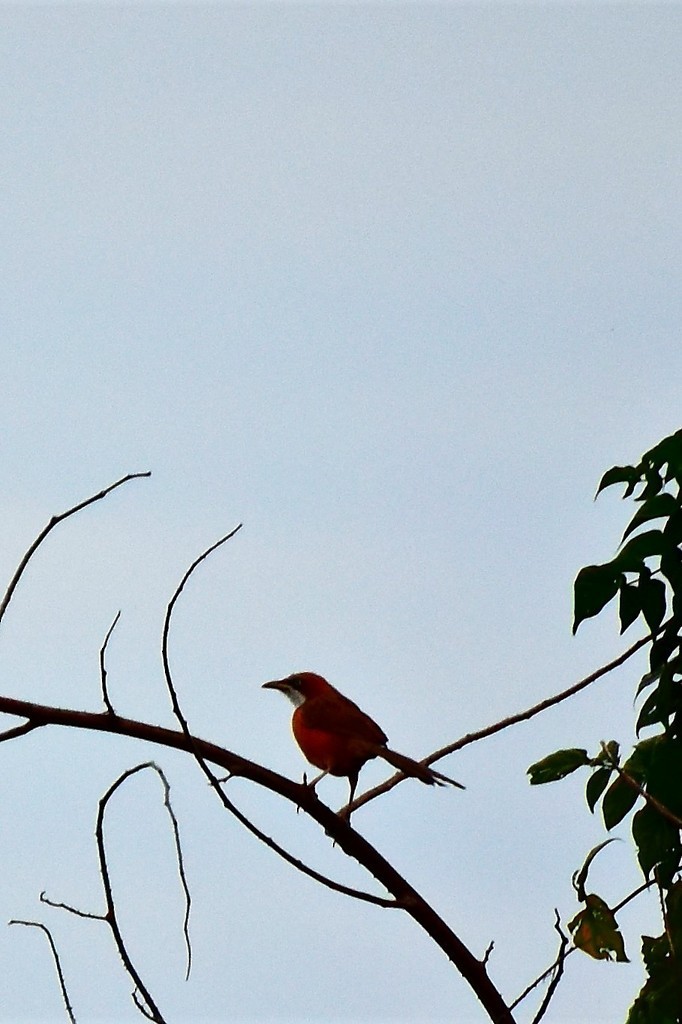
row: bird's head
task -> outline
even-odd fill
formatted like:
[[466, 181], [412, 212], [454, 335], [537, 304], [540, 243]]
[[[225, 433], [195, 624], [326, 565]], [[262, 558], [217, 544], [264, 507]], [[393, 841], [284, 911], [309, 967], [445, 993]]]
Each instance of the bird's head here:
[[261, 687], [280, 691], [296, 706], [300, 706], [308, 699], [323, 693], [331, 688], [323, 677], [311, 672], [299, 672], [282, 679], [267, 682]]

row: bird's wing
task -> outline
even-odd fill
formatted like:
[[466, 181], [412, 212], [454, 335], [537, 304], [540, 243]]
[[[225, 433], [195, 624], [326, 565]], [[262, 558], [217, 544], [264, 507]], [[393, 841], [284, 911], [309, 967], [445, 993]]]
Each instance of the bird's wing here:
[[315, 729], [339, 736], [347, 736], [381, 746], [387, 744], [387, 738], [382, 729], [352, 701], [338, 693], [331, 695], [321, 695], [308, 700], [297, 710], [306, 728]]

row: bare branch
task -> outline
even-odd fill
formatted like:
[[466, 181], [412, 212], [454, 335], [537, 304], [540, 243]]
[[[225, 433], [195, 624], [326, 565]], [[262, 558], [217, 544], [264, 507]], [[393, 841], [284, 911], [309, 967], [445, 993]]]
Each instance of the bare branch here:
[[275, 772], [215, 744], [177, 731], [105, 713], [86, 712], [35, 704], [13, 698], [0, 696], [0, 712], [30, 719], [40, 725], [51, 724], [127, 736], [196, 754], [232, 775], [246, 778], [287, 799], [294, 807], [299, 807], [320, 825], [346, 855], [356, 860], [392, 894], [395, 899], [446, 954], [472, 988], [495, 1024], [513, 1024], [512, 1014], [488, 976], [486, 968], [471, 952], [430, 905], [362, 835], [318, 799], [309, 789]]
[[47, 937], [51, 950], [57, 973], [65, 1008], [71, 1024], [76, 1024], [76, 1019], [69, 998], [58, 952], [50, 931], [44, 924], [37, 922], [16, 919], [8, 921], [10, 925], [21, 925], [29, 927], [34, 927], [42, 930]]
[[101, 648], [99, 657], [101, 685], [102, 691], [103, 701], [109, 713], [114, 715], [115, 711], [109, 697], [107, 685], [107, 673], [105, 660], [107, 647], [112, 634], [121, 616], [121, 612], [119, 609], [106, 635]]
[[161, 767], [152, 762], [150, 766], [157, 772], [164, 788], [164, 803], [171, 821], [173, 832], [179, 876], [185, 897], [185, 913], [183, 923], [183, 932], [185, 940], [187, 955], [187, 967], [185, 980], [189, 979], [192, 961], [192, 952], [189, 931], [189, 921], [191, 909], [191, 896], [186, 876], [180, 838], [178, 821], [170, 800], [170, 786], [167, 778]]
[[29, 721], [21, 725], [9, 729], [4, 732], [0, 733], [0, 742], [2, 742], [13, 739], [28, 733], [39, 727], [41, 723], [33, 721]]
[[[476, 958], [423, 897], [368, 843], [346, 821], [327, 808], [307, 786], [297, 786], [296, 804], [321, 824], [346, 854], [357, 860], [395, 896], [395, 902], [382, 901], [381, 905], [398, 905], [407, 911], [445, 952], [471, 986], [495, 1024], [513, 1024], [512, 1014], [487, 974], [486, 964]], [[240, 525], [200, 555], [187, 570], [168, 605], [162, 636], [162, 658], [167, 686], [173, 709], [191, 752], [225, 807], [250, 831], [291, 864], [331, 888], [370, 902], [379, 902], [377, 897], [348, 890], [303, 864], [268, 837], [242, 814], [227, 797], [206, 761], [214, 758], [206, 758], [203, 746], [191, 734], [187, 720], [180, 707], [170, 668], [168, 643], [172, 613], [183, 588], [196, 568], [217, 548], [237, 532]], [[234, 776], [246, 774], [222, 763]]]
[[88, 506], [104, 498], [114, 490], [131, 480], [151, 477], [151, 471], [128, 474], [96, 494], [80, 502], [64, 512], [52, 517], [27, 550], [12, 578], [3, 598], [0, 602], [0, 623], [3, 618], [19, 582], [31, 559], [39, 547], [53, 529], [63, 521]]
[[[559, 962], [559, 957], [557, 957], [554, 962], [533, 981], [523, 991], [510, 1005], [510, 1009], [514, 1009], [539, 985], [554, 971], [558, 968]], [[612, 913], [615, 915], [624, 907], [642, 893], [655, 884], [653, 879], [642, 884], [631, 892], [616, 905], [612, 909]], [[574, 952], [575, 952], [577, 947], [573, 946], [566, 951], [563, 957], [564, 960]]]
[[176, 689], [173, 683], [168, 654], [168, 644], [171, 620], [174, 608], [189, 579], [198, 566], [217, 549], [233, 537], [242, 527], [241, 522], [232, 530], [210, 546], [194, 560], [183, 576], [174, 593], [167, 607], [162, 634], [162, 660], [167, 687], [170, 697], [173, 711], [183, 731], [187, 736], [191, 737], [188, 723], [180, 707]]
[[[428, 766], [448, 755], [465, 747], [527, 720], [560, 703], [587, 687], [622, 664], [649, 642], [666, 627], [664, 623], [659, 629], [638, 640], [620, 655], [608, 663], [564, 690], [522, 711], [501, 720], [477, 731], [467, 734], [459, 739], [437, 750], [420, 762]], [[368, 790], [343, 809], [340, 813], [353, 812], [360, 807], [393, 788], [407, 777], [402, 773], [397, 773], [382, 783]]]
[[159, 1024], [165, 1024], [164, 1018], [134, 965], [127, 950], [118, 922], [108, 868], [104, 837], [104, 821], [107, 804], [118, 788], [131, 776], [144, 769], [157, 766], [148, 761], [124, 772], [112, 785], [100, 800], [96, 829], [96, 837], [100, 868], [107, 909], [105, 918], [112, 932], [123, 966], [137, 987], [133, 993], [133, 999], [137, 1007], [143, 1012], [145, 1016]]
[[566, 949], [569, 940], [561, 928], [561, 923], [558, 911], [555, 908], [555, 929], [558, 933], [560, 937], [560, 944], [559, 949], [555, 963], [555, 973], [548, 987], [543, 1000], [531, 1024], [538, 1024], [547, 1011], [549, 1004], [555, 993], [563, 973], [565, 960], [567, 954]]
[[191, 750], [197, 762], [225, 808], [230, 813], [257, 838], [298, 870], [331, 889], [349, 896], [384, 907], [396, 906], [396, 900], [388, 900], [341, 884], [328, 877], [323, 875], [293, 856], [246, 817], [227, 796], [220, 785], [221, 780], [214, 774], [201, 754], [189, 728], [188, 722], [180, 706], [177, 690], [173, 681], [168, 650], [172, 615], [178, 599], [191, 576], [201, 563], [220, 546], [233, 537], [242, 528], [242, 524], [239, 525], [208, 548], [194, 560], [183, 576], [167, 607], [162, 636], [162, 659], [166, 683], [174, 713], [190, 745]]
[[39, 898], [40, 902], [52, 908], [65, 910], [73, 915], [81, 918], [106, 922], [107, 920], [106, 916], [104, 915], [83, 911], [66, 903], [52, 900], [46, 895], [45, 891], [41, 891]]

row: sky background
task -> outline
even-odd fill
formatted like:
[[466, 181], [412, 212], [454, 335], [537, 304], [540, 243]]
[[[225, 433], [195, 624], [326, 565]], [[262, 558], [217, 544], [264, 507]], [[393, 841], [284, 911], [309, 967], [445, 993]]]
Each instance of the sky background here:
[[[0, 633], [1, 692], [34, 701], [99, 710], [98, 649], [118, 608], [123, 612], [109, 649], [109, 691], [120, 714], [172, 726], [158, 652], [165, 606], [193, 557], [240, 521], [245, 528], [198, 571], [177, 607], [170, 649], [176, 685], [193, 731], [294, 778], [305, 766], [289, 732], [289, 705], [258, 685], [302, 668], [321, 672], [378, 720], [396, 748], [418, 757], [560, 690], [617, 654], [639, 634], [619, 640], [614, 613], [570, 636], [572, 581], [581, 565], [610, 558], [631, 512], [611, 491], [591, 502], [600, 476], [682, 425], [680, 318], [682, 8], [676, 5], [89, 5], [0, 7], [1, 325], [0, 432], [3, 538], [0, 568], [6, 580], [47, 519], [131, 471], [153, 471], [61, 526], [40, 550], [16, 594]], [[121, 771], [153, 756], [169, 774], [193, 897], [194, 973], [183, 981], [182, 904], [158, 782], [150, 775], [133, 779], [112, 803], [107, 834], [117, 897], [132, 951], [167, 1020], [345, 1024], [486, 1019], [461, 978], [411, 920], [322, 890], [258, 844], [223, 813], [187, 757], [119, 739], [50, 728], [1, 746], [0, 919], [34, 918], [53, 928], [77, 1020], [140, 1020], [105, 926], [38, 905], [39, 892], [96, 913], [103, 908], [93, 835], [98, 799]], [[440, 765], [468, 786], [464, 793], [405, 784], [357, 813], [355, 825], [420, 889], [479, 957], [494, 939], [490, 973], [505, 995], [513, 999], [555, 956], [554, 907], [566, 923], [578, 910], [569, 879], [605, 831], [583, 802], [584, 776], [530, 790], [527, 765], [558, 747], [632, 741], [632, 696], [642, 661], [541, 718], [463, 751]], [[641, 985], [639, 935], [661, 931], [653, 897], [622, 913], [629, 966], [571, 957], [548, 1020], [618, 1023]], [[65, 1020], [46, 943], [38, 931], [1, 927], [0, 1020]], [[229, 793], [267, 831], [318, 868], [361, 888], [373, 883], [289, 806], [241, 781]], [[626, 828], [595, 864], [589, 880], [614, 904], [640, 882]], [[319, 792], [334, 807], [344, 802], [344, 780], [327, 780]], [[385, 772], [371, 764], [360, 781], [373, 785]]]

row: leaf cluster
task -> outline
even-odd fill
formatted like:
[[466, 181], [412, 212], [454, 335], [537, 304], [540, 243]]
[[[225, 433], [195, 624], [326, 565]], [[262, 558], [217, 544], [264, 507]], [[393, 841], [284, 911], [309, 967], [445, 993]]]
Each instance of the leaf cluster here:
[[[624, 531], [617, 553], [610, 561], [581, 569], [575, 581], [573, 631], [617, 600], [621, 634], [640, 619], [650, 634], [648, 669], [635, 686], [637, 736], [647, 732], [623, 762], [617, 742], [604, 743], [594, 755], [579, 747], [555, 752], [528, 768], [531, 785], [556, 781], [584, 767], [590, 770], [585, 793], [590, 812], [599, 808], [607, 831], [628, 819], [643, 879], [659, 888], [664, 930], [658, 937], [642, 936], [642, 955], [648, 978], [629, 1012], [627, 1024], [682, 1022], [682, 715], [682, 429], [647, 451], [637, 465], [613, 467], [603, 475], [596, 494], [613, 485], [624, 484], [623, 498], [632, 499], [637, 507]], [[584, 907], [569, 924], [575, 946], [597, 959], [626, 959], [624, 944], [613, 912], [601, 897], [584, 891], [590, 861], [606, 844], [593, 849], [573, 884]]]

